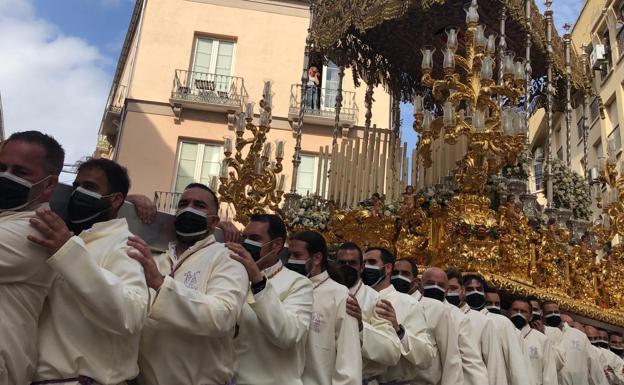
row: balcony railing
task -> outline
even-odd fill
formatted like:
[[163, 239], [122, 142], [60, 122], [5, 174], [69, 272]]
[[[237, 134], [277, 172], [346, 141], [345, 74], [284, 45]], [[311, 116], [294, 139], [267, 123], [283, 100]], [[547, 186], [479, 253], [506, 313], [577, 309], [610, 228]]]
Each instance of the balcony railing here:
[[175, 72], [171, 97], [172, 104], [193, 105], [197, 108], [218, 111], [237, 110], [241, 109], [248, 97], [244, 84], [244, 79], [240, 77], [230, 76], [208, 73], [183, 70], [178, 69]]
[[115, 95], [115, 96], [111, 101], [109, 108], [109, 112], [117, 114], [121, 113], [121, 111], [124, 105], [125, 100], [126, 86], [122, 85], [120, 85], [117, 89]]
[[158, 211], [174, 214], [177, 208], [178, 202], [182, 193], [174, 192], [156, 191], [154, 194], [154, 203]]
[[[337, 89], [317, 88], [315, 89], [307, 89], [305, 113], [306, 120], [320, 124], [333, 125], [335, 118], [335, 104]], [[355, 100], [355, 92], [347, 91], [342, 90], [342, 95], [343, 99], [340, 114], [340, 120], [341, 124], [354, 125], [356, 122], [358, 110]], [[292, 84], [291, 91], [289, 111], [289, 118], [298, 118], [301, 100], [301, 84]]]

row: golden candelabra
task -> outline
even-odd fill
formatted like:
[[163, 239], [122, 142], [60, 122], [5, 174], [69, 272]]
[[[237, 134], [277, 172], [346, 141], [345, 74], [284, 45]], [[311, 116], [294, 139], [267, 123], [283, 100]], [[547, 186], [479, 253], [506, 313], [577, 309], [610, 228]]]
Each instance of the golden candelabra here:
[[[252, 103], [248, 103], [244, 113], [240, 113], [237, 117], [235, 147], [236, 153], [232, 156], [233, 145], [232, 138], [225, 138], [224, 149], [225, 158], [221, 164], [219, 193], [222, 201], [233, 204], [236, 211], [235, 221], [245, 224], [249, 221], [250, 215], [256, 213], [264, 213], [268, 210], [277, 211], [284, 192], [285, 176], [280, 174], [283, 168], [282, 163], [284, 155], [284, 141], [276, 141], [275, 160], [271, 160], [273, 148], [272, 143], [265, 143], [267, 139], [267, 134], [270, 130], [272, 104], [271, 83], [265, 82], [264, 87], [263, 98], [260, 102], [260, 112], [259, 123], [256, 127], [253, 123], [254, 112]], [[253, 136], [249, 138], [244, 138], [245, 131], [249, 131]], [[244, 149], [248, 146], [245, 157], [243, 155]]]

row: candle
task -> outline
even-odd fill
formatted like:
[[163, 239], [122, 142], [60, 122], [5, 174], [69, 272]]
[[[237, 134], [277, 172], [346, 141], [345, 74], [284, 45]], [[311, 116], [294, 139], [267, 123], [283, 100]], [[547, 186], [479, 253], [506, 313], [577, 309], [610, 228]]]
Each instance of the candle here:
[[486, 46], [486, 52], [491, 55], [493, 55], [496, 51], [496, 33], [489, 34]]
[[248, 102], [246, 105], [246, 109], [245, 112], [246, 118], [251, 119], [253, 119], [254, 115], [254, 106], [252, 102]]
[[315, 189], [316, 195], [320, 195], [321, 182], [322, 170], [322, 163], [320, 160], [323, 156], [323, 149], [322, 145], [319, 149], [318, 163], [317, 168], [317, 176]]
[[481, 24], [477, 26], [474, 36], [474, 43], [475, 47], [480, 49], [484, 49], [487, 44], [488, 40], [485, 37], [485, 25]]
[[255, 163], [254, 172], [259, 175], [263, 173], [264, 163], [262, 158], [257, 158], [255, 161]]
[[271, 82], [269, 81], [265, 81], [264, 84], [263, 95], [265, 98], [265, 100], [267, 96], [271, 94]]
[[446, 69], [454, 69], [455, 65], [455, 60], [453, 51], [447, 48], [444, 52], [443, 68]]
[[469, 24], [474, 24], [478, 23], [479, 19], [479, 15], [477, 10], [478, 8], [477, 2], [476, 0], [472, 0], [472, 1], [468, 6], [464, 8], [466, 13], [466, 23]]
[[285, 141], [283, 140], [277, 140], [276, 143], [276, 151], [275, 155], [277, 159], [282, 159], [284, 156], [284, 149]]
[[269, 115], [265, 109], [261, 110], [260, 115], [259, 123], [261, 127], [268, 127], [269, 123]]
[[517, 80], [525, 80], [526, 76], [525, 75], [525, 67], [523, 61], [516, 61], [515, 64], [514, 74], [514, 78]]
[[228, 173], [229, 163], [228, 159], [224, 159], [222, 162], [220, 169], [219, 177], [225, 179], [229, 178], [228, 177]]
[[265, 143], [263, 150], [262, 158], [269, 159], [271, 155], [272, 150], [272, 146], [271, 143]]
[[424, 108], [423, 97], [420, 95], [416, 95], [414, 98], [413, 102], [414, 106], [414, 114], [419, 114], [423, 112]]
[[480, 72], [480, 76], [481, 80], [491, 80], [493, 76], [493, 72], [494, 60], [491, 58], [487, 56], [483, 58], [482, 64]]
[[329, 146], [325, 146], [324, 156], [322, 160], [323, 165], [322, 174], [322, 185], [321, 196], [323, 197], [327, 197], [327, 186], [328, 176], [329, 156], [330, 158]]
[[450, 127], [454, 125], [455, 118], [454, 113], [454, 108], [452, 103], [448, 101], [443, 104], [443, 123], [445, 127]]
[[238, 133], [242, 133], [245, 131], [246, 125], [245, 117], [245, 113], [240, 113], [237, 118], [237, 122], [236, 131]]
[[428, 46], [426, 46], [421, 49], [421, 53], [423, 54], [423, 57], [421, 65], [422, 70], [427, 71], [431, 71], [433, 67], [433, 63], [432, 56], [435, 50], [435, 48]]
[[504, 64], [503, 69], [505, 74], [509, 75], [509, 74], [513, 75], [515, 67], [514, 62], [515, 52], [511, 51], [507, 51], [504, 58]]
[[457, 49], [458, 45], [457, 32], [457, 28], [455, 27], [448, 27], [445, 32], [446, 32], [447, 36], [447, 48], [452, 51], [455, 52]]
[[228, 157], [229, 155], [227, 154], [231, 154], [233, 147], [233, 143], [232, 138], [228, 136], [224, 138], [224, 152]]
[[218, 177], [216, 176], [212, 176], [211, 181], [209, 187], [213, 192], [217, 191], [218, 185]]
[[285, 191], [284, 190], [285, 184], [285, 178], [286, 176], [282, 174], [279, 178], [278, 188], [277, 190], [281, 192]]

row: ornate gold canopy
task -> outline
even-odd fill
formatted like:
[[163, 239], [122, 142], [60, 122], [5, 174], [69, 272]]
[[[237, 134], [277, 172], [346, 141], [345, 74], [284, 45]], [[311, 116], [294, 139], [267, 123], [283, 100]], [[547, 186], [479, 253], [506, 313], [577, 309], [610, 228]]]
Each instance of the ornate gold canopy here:
[[[411, 101], [415, 89], [419, 88], [422, 75], [420, 67], [421, 55], [420, 48], [425, 45], [442, 46], [445, 38], [444, 29], [449, 26], [463, 25], [465, 18], [463, 7], [467, 1], [450, 0], [317, 0], [313, 19], [312, 36], [316, 48], [337, 64], [352, 67], [355, 78], [383, 85], [395, 96], [400, 95], [404, 100]], [[480, 21], [489, 29], [499, 33], [501, 10], [506, 8], [506, 41], [509, 49], [518, 53], [524, 52], [528, 27], [525, 15], [525, 0], [479, 0]], [[532, 0], [531, 11], [531, 63], [534, 79], [544, 76], [547, 70], [546, 21]], [[553, 41], [553, 63], [558, 94], [563, 98], [565, 66], [563, 39], [554, 32]], [[581, 63], [576, 53], [572, 51], [572, 91], [583, 89], [583, 81]]]

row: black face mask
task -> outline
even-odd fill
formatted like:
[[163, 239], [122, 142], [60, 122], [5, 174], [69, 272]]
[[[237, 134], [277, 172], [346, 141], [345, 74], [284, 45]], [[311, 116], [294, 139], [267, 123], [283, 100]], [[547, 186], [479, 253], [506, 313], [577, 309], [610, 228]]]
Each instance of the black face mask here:
[[455, 306], [459, 306], [461, 302], [461, 301], [459, 293], [448, 293], [446, 296], [446, 300], [451, 304]]
[[68, 228], [76, 234], [88, 229], [98, 222], [103, 222], [109, 220], [107, 213], [111, 207], [111, 202], [103, 196], [99, 194], [85, 189], [81, 187], [77, 187], [73, 192], [69, 200], [67, 208], [68, 210]]
[[487, 310], [492, 313], [497, 314], [501, 314], [501, 310], [500, 307], [496, 306], [486, 306]]
[[376, 285], [380, 282], [385, 278], [385, 273], [384, 269], [379, 267], [370, 265], [366, 265], [361, 275], [362, 280], [364, 284], [371, 287]]
[[521, 329], [525, 326], [526, 326], [528, 322], [524, 315], [520, 313], [516, 313], [510, 317], [510, 319], [515, 326], [516, 328]]
[[554, 327], [558, 327], [561, 323], [561, 318], [559, 313], [552, 313], [554, 314], [549, 314], [544, 317], [544, 321], [547, 326]]
[[591, 344], [596, 347], [601, 347], [599, 346], [600, 342], [597, 340], [594, 340], [590, 341]]
[[339, 267], [343, 280], [343, 284], [348, 288], [353, 287], [359, 279], [359, 274], [358, 270], [351, 266], [342, 263]]
[[243, 248], [249, 252], [255, 262], [259, 261], [263, 256], [261, 256], [261, 251], [262, 247], [269, 244], [273, 242], [274, 241], [270, 241], [264, 244], [262, 244], [259, 242], [248, 239], [245, 239], [242, 244]]
[[610, 350], [617, 355], [621, 357], [624, 352], [624, 347], [620, 347], [610, 346]]
[[0, 211], [14, 211], [19, 210], [25, 207], [29, 204], [28, 198], [30, 191], [34, 185], [40, 183], [47, 178], [47, 177], [34, 184], [7, 172], [0, 172]]
[[176, 214], [176, 218], [174, 224], [178, 240], [186, 244], [193, 244], [205, 237], [208, 233], [207, 214], [191, 207], [187, 207]]
[[469, 306], [471, 308], [475, 310], [480, 310], [484, 307], [485, 303], [485, 295], [483, 292], [477, 291], [474, 291], [466, 293], [466, 302]]
[[599, 340], [597, 346], [604, 349], [609, 349], [609, 345], [608, 341], [603, 340]]
[[439, 301], [443, 301], [445, 297], [445, 290], [437, 285], [424, 285], [423, 288], [423, 295], [424, 297], [434, 299]]
[[398, 292], [405, 293], [405, 294], [409, 293], [409, 292], [411, 288], [411, 281], [410, 281], [406, 278], [399, 275], [396, 275], [391, 277], [391, 283]]
[[533, 312], [532, 315], [532, 321], [540, 321], [542, 318], [540, 313], [538, 312]]
[[289, 259], [285, 266], [285, 267], [302, 275], [307, 277], [309, 273], [308, 272], [306, 265], [306, 261], [291, 259]]

